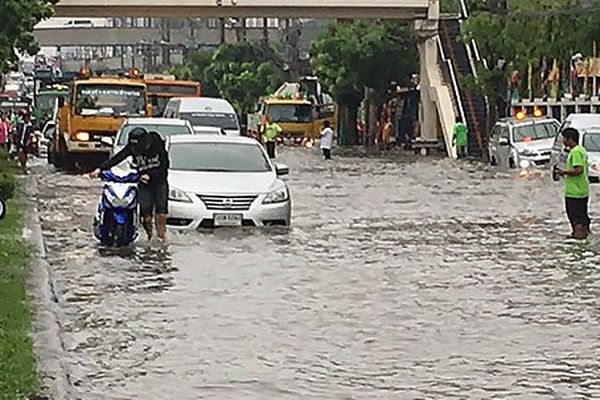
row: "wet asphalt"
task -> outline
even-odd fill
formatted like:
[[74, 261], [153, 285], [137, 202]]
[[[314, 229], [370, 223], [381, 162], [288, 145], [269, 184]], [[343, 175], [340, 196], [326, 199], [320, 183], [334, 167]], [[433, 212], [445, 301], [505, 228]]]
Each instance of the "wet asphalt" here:
[[[520, 176], [472, 164], [432, 158], [338, 158], [329, 163], [319, 158], [316, 150], [285, 150], [279, 158], [292, 168], [288, 181], [293, 197], [293, 227], [289, 230], [221, 230], [180, 234], [171, 231], [167, 247], [141, 242], [127, 250], [101, 250], [91, 234], [91, 220], [100, 192], [100, 184], [80, 176], [58, 172], [40, 162], [34, 167], [35, 199], [39, 209], [49, 265], [49, 275], [59, 309], [60, 334], [66, 357], [65, 363], [71, 399], [517, 399], [600, 399], [600, 236], [579, 243], [564, 238], [569, 231], [563, 212], [561, 188], [544, 175]], [[592, 213], [600, 213], [593, 196]]]

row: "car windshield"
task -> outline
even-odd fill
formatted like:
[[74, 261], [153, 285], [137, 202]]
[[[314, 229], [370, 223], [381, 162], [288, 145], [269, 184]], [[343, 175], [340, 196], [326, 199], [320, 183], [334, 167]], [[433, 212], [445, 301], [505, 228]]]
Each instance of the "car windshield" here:
[[78, 85], [76, 95], [76, 112], [80, 115], [96, 115], [100, 114], [107, 115], [130, 116], [144, 116], [146, 103], [144, 93], [144, 87], [140, 86], [116, 85]]
[[55, 101], [59, 96], [65, 94], [59, 93], [39, 93], [36, 98], [36, 108], [43, 110], [50, 110], [54, 109]]
[[171, 169], [185, 171], [219, 172], [236, 173], [258, 173], [271, 171], [271, 167], [261, 148], [258, 144], [219, 143], [173, 143], [170, 148]]
[[267, 116], [269, 116], [273, 122], [310, 122], [311, 118], [311, 106], [306, 104], [299, 105], [293, 104], [279, 104], [275, 105], [268, 105], [266, 111]]
[[522, 142], [528, 142], [545, 139], [554, 138], [557, 132], [558, 127], [555, 123], [551, 122], [547, 122], [543, 123], [538, 123], [519, 126], [520, 125], [515, 126], [513, 130], [514, 140], [516, 143]]
[[161, 134], [165, 138], [170, 136], [179, 135], [190, 135], [195, 133], [186, 126], [182, 125], [177, 126], [171, 125], [145, 124], [132, 124], [124, 126], [122, 133], [119, 135], [118, 144], [123, 146], [127, 144], [130, 132], [134, 129], [140, 127], [145, 128], [149, 132], [155, 131]]
[[210, 113], [181, 113], [180, 118], [188, 121], [194, 126], [203, 126], [218, 127], [229, 130], [235, 130], [239, 129], [236, 114], [214, 113]]
[[166, 106], [170, 99], [166, 97], [164, 97], [149, 95], [149, 100], [152, 105], [153, 109], [152, 108], [153, 113], [152, 113], [154, 117], [158, 117], [162, 116], [166, 107]]
[[600, 130], [598, 131], [589, 132], [585, 133], [583, 140], [583, 147], [589, 152], [600, 152]]

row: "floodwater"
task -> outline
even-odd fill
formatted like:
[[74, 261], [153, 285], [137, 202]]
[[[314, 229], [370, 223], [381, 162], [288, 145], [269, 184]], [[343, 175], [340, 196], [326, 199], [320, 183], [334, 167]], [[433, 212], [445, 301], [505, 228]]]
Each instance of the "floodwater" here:
[[311, 150], [286, 151], [281, 158], [292, 168], [288, 180], [294, 199], [294, 225], [292, 230], [228, 230], [180, 235], [172, 233], [167, 249], [142, 243], [127, 252], [101, 251], [90, 234], [92, 214], [99, 194], [99, 183], [38, 167], [38, 199], [50, 267], [50, 277], [60, 309], [61, 337], [72, 399], [455, 399], [600, 399], [600, 239], [579, 243], [564, 239], [569, 230], [563, 214], [560, 186], [543, 177], [520, 178], [474, 165], [425, 158], [408, 162], [350, 157], [325, 163]]

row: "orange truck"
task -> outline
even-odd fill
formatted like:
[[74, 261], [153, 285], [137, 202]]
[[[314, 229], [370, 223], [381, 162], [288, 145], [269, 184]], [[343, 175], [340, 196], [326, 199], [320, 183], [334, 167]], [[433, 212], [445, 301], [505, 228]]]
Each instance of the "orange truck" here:
[[148, 101], [146, 84], [137, 70], [131, 70], [126, 74], [93, 76], [90, 68], [84, 67], [70, 85], [70, 95], [67, 99], [59, 96], [57, 104], [58, 108], [56, 126], [56, 130], [50, 141], [48, 151], [48, 162], [59, 168], [71, 168], [78, 164], [90, 164], [106, 157], [111, 150], [110, 141], [104, 139], [109, 138], [113, 140], [124, 120], [130, 117], [148, 117], [152, 115], [152, 107]]
[[195, 81], [177, 80], [174, 76], [166, 75], [160, 75], [148, 74], [144, 76], [144, 80], [147, 86], [149, 100], [153, 107], [153, 116], [158, 117], [162, 116], [165, 108], [169, 100], [174, 97], [197, 97], [201, 96], [201, 86], [200, 82]]

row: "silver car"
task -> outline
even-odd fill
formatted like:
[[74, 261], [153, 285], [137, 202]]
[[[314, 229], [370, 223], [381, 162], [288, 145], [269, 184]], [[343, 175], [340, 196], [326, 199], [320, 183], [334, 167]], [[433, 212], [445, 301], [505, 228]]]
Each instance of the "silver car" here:
[[554, 140], [559, 127], [559, 122], [551, 118], [526, 118], [520, 120], [516, 118], [505, 118], [496, 123], [491, 133], [488, 148], [490, 164], [511, 168], [545, 167], [550, 163], [551, 152]]
[[201, 228], [253, 226], [291, 226], [291, 199], [289, 190], [286, 184], [280, 177], [289, 173], [287, 166], [274, 164], [270, 161], [263, 147], [255, 140], [241, 137], [223, 136], [193, 135], [195, 136], [173, 136], [169, 141], [169, 151], [170, 161], [169, 182], [170, 188], [168, 226], [186, 230], [195, 230]]
[[583, 146], [588, 152], [589, 168], [589, 178], [590, 182], [596, 183], [600, 182], [600, 114], [572, 114], [565, 119], [555, 138], [554, 144], [552, 149], [551, 166], [552, 170], [556, 165], [565, 166], [568, 155], [568, 151], [564, 148], [562, 136], [562, 131], [567, 128], [573, 128], [578, 130], [580, 134], [579, 144]]

